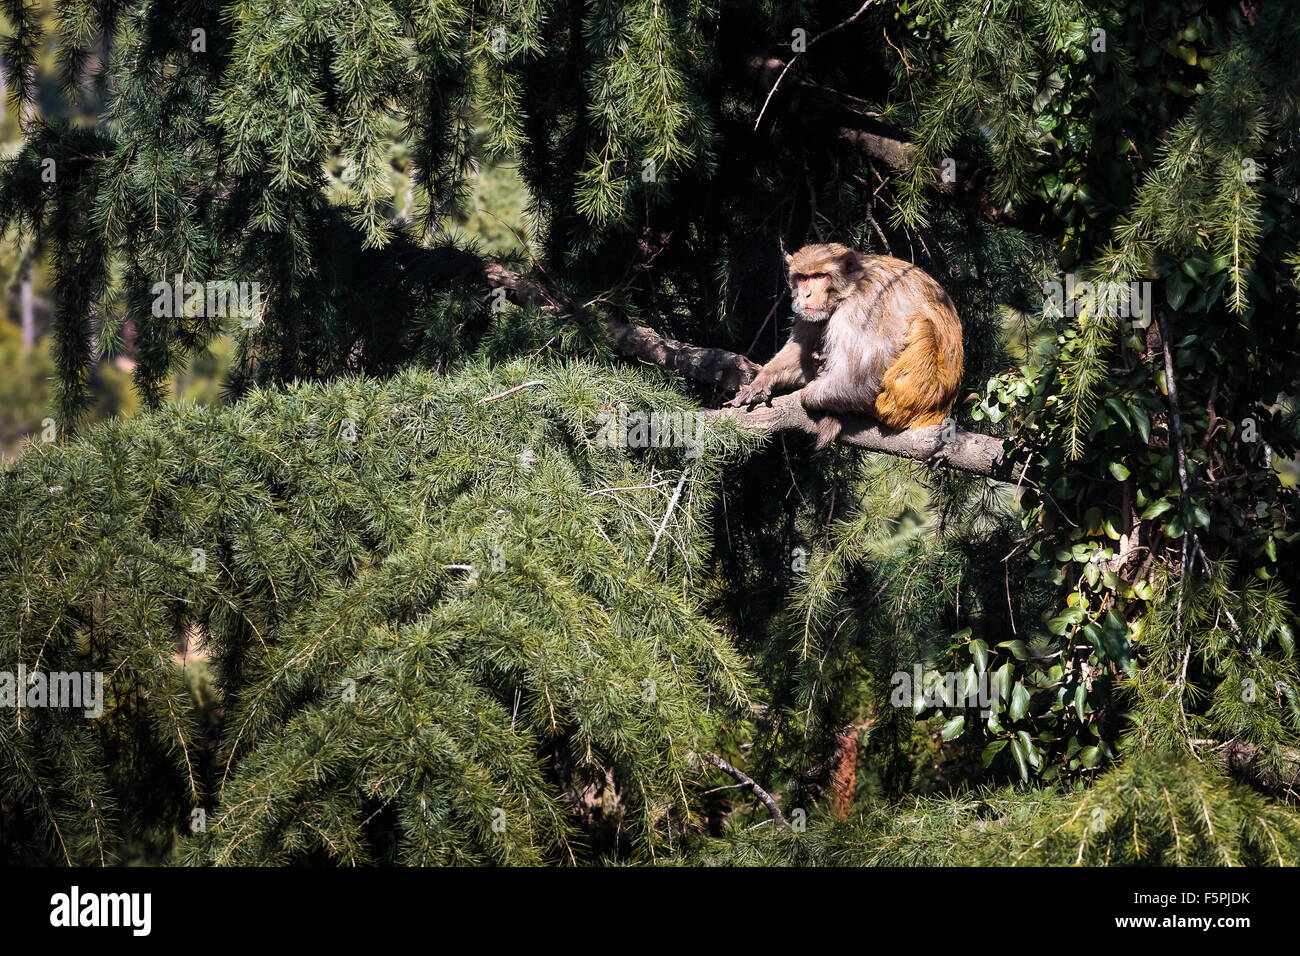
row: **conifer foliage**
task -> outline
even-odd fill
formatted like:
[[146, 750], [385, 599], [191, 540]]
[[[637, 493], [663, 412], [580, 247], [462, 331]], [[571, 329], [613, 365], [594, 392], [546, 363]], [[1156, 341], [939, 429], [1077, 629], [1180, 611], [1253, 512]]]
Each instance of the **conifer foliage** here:
[[[289, 862], [532, 863], [574, 859], [570, 802], [617, 779], [619, 824], [648, 849], [691, 820], [687, 795], [719, 724], [748, 701], [746, 665], [681, 583], [699, 577], [716, 472], [743, 442], [722, 425], [702, 434], [702, 455], [692, 462], [678, 449], [633, 457], [597, 441], [601, 408], [684, 407], [674, 393], [583, 365], [543, 368], [517, 364], [447, 379], [416, 371], [386, 382], [355, 378], [252, 395], [226, 411], [176, 407], [156, 416], [99, 426], [77, 442], [36, 448], [4, 475], [0, 655], [54, 671], [98, 671], [108, 675], [103, 717], [88, 723], [79, 710], [6, 707], [0, 734], [6, 854], [76, 864], [118, 859], [128, 835], [150, 834], [165, 849], [183, 834], [186, 860], [217, 863]], [[210, 668], [212, 700], [197, 699], [195, 666]], [[538, 378], [544, 381], [487, 403], [480, 400]], [[695, 472], [689, 492], [673, 497], [684, 470]], [[198, 632], [202, 647], [177, 645]]]
[[[0, 162], [0, 229], [47, 257], [54, 279], [52, 424], [0, 484], [0, 670], [102, 672], [107, 696], [100, 717], [46, 707], [0, 708], [0, 850], [7, 858], [81, 863], [140, 858], [224, 864], [318, 862], [1295, 863], [1300, 856], [1300, 666], [1296, 654], [1300, 427], [1299, 10], [1278, 2], [988, 0], [522, 0], [5, 1], [4, 71], [24, 141]], [[911, 260], [950, 292], [963, 321], [966, 381], [951, 424], [1002, 439], [1029, 465], [1014, 485], [785, 436], [765, 442], [710, 415], [733, 377], [780, 346], [788, 326], [781, 252], [822, 240]], [[223, 335], [234, 340], [235, 364], [221, 409], [164, 405], [169, 378]], [[108, 356], [129, 351], [146, 415], [84, 430], [91, 377]], [[39, 110], [47, 26], [64, 97], [103, 104], [99, 122], [63, 122]], [[508, 167], [519, 222], [478, 206]], [[671, 441], [624, 434], [628, 411], [656, 413]], [[257, 284], [250, 308], [213, 309], [223, 283]], [[461, 225], [493, 218], [499, 262]]]

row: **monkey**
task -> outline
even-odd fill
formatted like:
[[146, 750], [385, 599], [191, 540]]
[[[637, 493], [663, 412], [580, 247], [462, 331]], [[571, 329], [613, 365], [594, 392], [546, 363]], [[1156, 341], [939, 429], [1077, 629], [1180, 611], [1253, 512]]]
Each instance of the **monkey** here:
[[963, 373], [962, 327], [954, 305], [940, 284], [920, 268], [896, 258], [860, 253], [838, 243], [807, 245], [785, 259], [796, 322], [787, 343], [729, 403], [733, 408], [770, 402], [773, 391], [801, 385], [800, 402], [817, 423], [817, 451], [825, 448], [840, 435], [843, 413], [867, 414], [890, 429], [909, 430], [943, 423], [955, 403]]

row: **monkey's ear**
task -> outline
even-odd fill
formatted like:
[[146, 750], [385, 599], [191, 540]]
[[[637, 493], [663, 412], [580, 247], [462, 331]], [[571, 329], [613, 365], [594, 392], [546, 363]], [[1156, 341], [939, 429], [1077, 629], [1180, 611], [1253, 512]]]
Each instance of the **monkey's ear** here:
[[787, 252], [784, 256], [784, 260], [787, 270], [791, 265], [793, 260], [793, 256]]
[[838, 260], [838, 264], [843, 275], [847, 277], [854, 277], [862, 270], [862, 266], [859, 253], [853, 250], [849, 250], [841, 254]]

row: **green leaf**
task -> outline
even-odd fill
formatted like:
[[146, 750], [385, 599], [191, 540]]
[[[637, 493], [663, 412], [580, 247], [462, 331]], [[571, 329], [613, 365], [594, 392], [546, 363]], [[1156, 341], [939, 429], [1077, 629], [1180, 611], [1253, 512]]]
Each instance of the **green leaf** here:
[[1140, 515], [1142, 520], [1151, 520], [1165, 513], [1174, 507], [1173, 502], [1168, 499], [1162, 498], [1152, 502]]
[[986, 672], [988, 663], [988, 650], [985, 641], [981, 639], [976, 639], [970, 642], [970, 651], [978, 673], [982, 675]]
[[1295, 642], [1293, 629], [1289, 623], [1283, 622], [1278, 625], [1277, 631], [1279, 641], [1288, 658], [1294, 658], [1295, 654]]
[[972, 662], [963, 672], [963, 676], [960, 701], [968, 701], [974, 699], [977, 690], [978, 682], [978, 678], [975, 666]]
[[1089, 746], [1080, 751], [1079, 756], [1083, 766], [1093, 770], [1100, 763], [1102, 756], [1101, 752], [1097, 746]]
[[1129, 411], [1116, 397], [1110, 397], [1106, 399], [1105, 404], [1115, 414], [1116, 418], [1124, 424], [1126, 428], [1132, 429], [1132, 423]]
[[1010, 691], [1012, 678], [1011, 663], [1007, 662], [995, 672], [994, 679], [993, 689], [999, 702], [1003, 702], [1007, 701]]
[[1191, 282], [1179, 273], [1171, 273], [1166, 282], [1166, 301], [1170, 308], [1176, 310], [1181, 308], [1188, 294], [1193, 287]]
[[1018, 660], [1023, 661], [1028, 658], [1028, 650], [1023, 640], [1016, 639], [999, 643], [997, 647], [1006, 649]]
[[1027, 714], [1030, 702], [1030, 695], [1021, 682], [1016, 682], [1012, 692], [1009, 713], [1011, 720], [1016, 721], [1021, 719]]
[[1075, 621], [1071, 615], [1063, 614], [1048, 620], [1047, 625], [1049, 632], [1058, 636], [1063, 636]]
[[1038, 750], [1033, 744], [1032, 739], [1027, 731], [1020, 731], [1017, 736], [1019, 740], [1023, 745], [1025, 756], [1031, 766], [1036, 769], [1041, 766], [1041, 756]]
[[963, 731], [965, 726], [965, 715], [959, 715], [948, 722], [943, 728], [941, 734], [942, 740], [949, 741], [960, 735]]
[[1135, 423], [1144, 445], [1149, 444], [1150, 438], [1150, 420], [1145, 410], [1139, 405], [1133, 405], [1131, 409]]
[[1022, 782], [1027, 782], [1029, 779], [1029, 771], [1026, 750], [1027, 749], [1022, 741], [1019, 738], [1011, 740], [1010, 745], [1012, 754], [1018, 768]]
[[1006, 739], [999, 739], [991, 742], [984, 748], [981, 754], [981, 762], [984, 767], [988, 768], [997, 754], [1001, 752], [1007, 746], [1008, 742]]

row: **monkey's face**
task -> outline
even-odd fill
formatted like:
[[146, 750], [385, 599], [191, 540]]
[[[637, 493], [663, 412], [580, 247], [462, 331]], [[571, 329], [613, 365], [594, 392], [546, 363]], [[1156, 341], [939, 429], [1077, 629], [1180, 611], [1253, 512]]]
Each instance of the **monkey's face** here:
[[835, 292], [829, 272], [808, 273], [796, 273], [791, 275], [791, 294], [795, 313], [805, 321], [820, 322], [828, 319], [836, 302]]
[[794, 311], [801, 319], [811, 322], [824, 322], [834, 313], [859, 267], [858, 254], [841, 244], [816, 244], [806, 246], [786, 257], [786, 261]]

